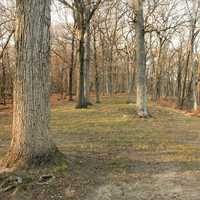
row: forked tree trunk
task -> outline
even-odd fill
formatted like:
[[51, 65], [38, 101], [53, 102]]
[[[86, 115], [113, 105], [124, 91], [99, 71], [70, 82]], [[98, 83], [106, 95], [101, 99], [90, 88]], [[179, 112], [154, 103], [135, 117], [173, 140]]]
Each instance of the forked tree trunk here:
[[149, 116], [147, 108], [147, 95], [146, 76], [146, 60], [145, 47], [144, 28], [143, 6], [143, 0], [135, 0], [134, 3], [135, 10], [136, 16], [136, 24], [135, 22], [136, 28], [136, 48], [137, 72], [137, 103], [138, 115], [141, 117], [147, 117]]
[[49, 66], [50, 38], [49, 25], [50, 27], [50, 0], [16, 0], [16, 39], [17, 57], [14, 80], [14, 101], [13, 116], [12, 139], [11, 145], [8, 153], [3, 163], [3, 167], [9, 168], [18, 167], [27, 167], [54, 162], [56, 158], [58, 151], [51, 139], [49, 135], [49, 80]]

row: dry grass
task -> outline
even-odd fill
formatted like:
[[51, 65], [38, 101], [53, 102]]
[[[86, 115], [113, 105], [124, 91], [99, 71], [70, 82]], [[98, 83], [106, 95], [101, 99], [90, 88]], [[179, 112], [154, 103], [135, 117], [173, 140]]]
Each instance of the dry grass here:
[[[52, 114], [51, 129], [52, 135], [60, 150], [66, 154], [69, 165], [68, 169], [66, 173], [56, 174], [56, 180], [47, 186], [39, 187], [34, 181], [25, 187], [23, 191], [27, 191], [33, 195], [30, 199], [34, 198], [39, 200], [42, 199], [48, 200], [53, 199], [68, 199], [81, 200], [87, 198], [91, 199], [89, 194], [97, 193], [106, 187], [106, 191], [112, 191], [112, 188], [119, 188], [116, 184], [121, 182], [120, 188], [125, 188], [124, 183], [128, 184], [131, 188], [139, 188], [138, 192], [141, 192], [141, 198], [136, 198], [134, 193], [126, 192], [131, 197], [127, 200], [135, 198], [144, 199], [147, 192], [152, 193], [152, 199], [164, 199], [171, 200], [173, 195], [179, 195], [176, 199], [184, 199], [182, 194], [177, 194], [186, 189], [189, 192], [185, 195], [191, 200], [196, 199], [191, 195], [200, 193], [197, 189], [200, 178], [199, 172], [200, 168], [200, 127], [199, 118], [187, 116], [180, 112], [169, 108], [151, 106], [150, 110], [153, 117], [149, 119], [141, 119], [137, 117], [135, 105], [131, 104], [126, 104], [126, 98], [118, 96], [112, 99], [104, 98], [102, 104], [93, 106], [88, 109], [80, 110], [75, 109], [75, 103], [66, 103], [68, 102], [55, 103], [52, 109]], [[8, 115], [0, 115], [0, 155], [4, 154], [9, 140], [11, 117], [8, 113]], [[191, 180], [191, 185], [184, 185], [184, 176]], [[168, 194], [168, 198], [159, 197], [159, 193]], [[175, 192], [170, 191], [176, 186], [182, 188], [182, 190], [175, 190]], [[59, 193], [60, 197], [53, 196], [56, 192]], [[159, 184], [159, 190], [155, 189], [152, 184], [157, 187]], [[109, 199], [116, 199], [111, 194]], [[33, 191], [38, 195], [34, 196]], [[174, 183], [178, 179], [179, 183]]]

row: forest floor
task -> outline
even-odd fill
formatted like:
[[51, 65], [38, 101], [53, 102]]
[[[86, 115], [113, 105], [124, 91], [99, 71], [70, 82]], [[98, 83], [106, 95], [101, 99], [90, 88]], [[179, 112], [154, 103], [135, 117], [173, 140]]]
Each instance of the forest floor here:
[[[75, 109], [75, 103], [61, 102], [53, 105], [52, 111], [51, 130], [54, 140], [60, 149], [66, 156], [68, 163], [68, 168], [54, 169], [49, 173], [42, 171], [11, 175], [23, 178], [22, 183], [12, 188], [5, 192], [0, 193], [0, 200], [91, 200], [196, 200], [200, 200], [200, 118], [186, 115], [180, 111], [164, 107], [150, 105], [150, 111], [153, 117], [148, 119], [141, 119], [137, 117], [135, 104], [126, 104], [126, 97], [116, 97], [112, 99], [103, 98], [102, 104], [92, 106], [88, 109], [80, 110]], [[10, 139], [11, 125], [11, 112], [4, 110], [0, 110], [0, 156], [3, 156], [7, 150]], [[0, 186], [10, 175], [6, 174], [0, 176]], [[53, 176], [47, 181], [40, 181], [42, 175]]]

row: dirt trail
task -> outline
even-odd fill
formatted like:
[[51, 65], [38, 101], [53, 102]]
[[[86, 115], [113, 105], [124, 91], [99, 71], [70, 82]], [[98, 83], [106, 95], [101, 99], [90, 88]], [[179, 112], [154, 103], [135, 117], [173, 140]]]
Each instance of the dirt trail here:
[[188, 173], [183, 173], [179, 174], [175, 172], [170, 172], [166, 173], [153, 175], [151, 178], [141, 180], [139, 181], [135, 181], [127, 183], [126, 182], [112, 183], [98, 187], [92, 193], [87, 196], [86, 200], [144, 200], [199, 200], [200, 194], [200, 188], [199, 184], [200, 178], [200, 174]]

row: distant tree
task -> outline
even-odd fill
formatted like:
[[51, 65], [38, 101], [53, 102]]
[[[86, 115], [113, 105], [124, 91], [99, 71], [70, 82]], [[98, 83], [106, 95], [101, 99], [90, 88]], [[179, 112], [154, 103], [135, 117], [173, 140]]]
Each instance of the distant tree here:
[[78, 35], [77, 33], [79, 44], [79, 64], [78, 77], [77, 82], [78, 80], [77, 89], [77, 98], [78, 96], [77, 108], [87, 108], [89, 101], [89, 86], [90, 54], [90, 49], [91, 35], [90, 26], [91, 20], [95, 12], [98, 8], [102, 0], [98, 0], [94, 1], [88, 0], [82, 1], [84, 0], [76, 0], [69, 2], [65, 0], [57, 0], [69, 8], [71, 8], [74, 12], [74, 19], [76, 22]]
[[95, 89], [96, 99], [96, 103], [100, 103], [100, 83], [99, 68], [97, 58], [97, 22], [93, 20], [92, 26], [93, 30], [93, 48], [94, 62], [95, 78]]

